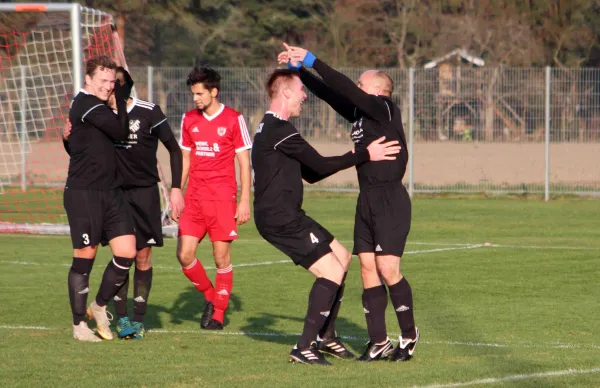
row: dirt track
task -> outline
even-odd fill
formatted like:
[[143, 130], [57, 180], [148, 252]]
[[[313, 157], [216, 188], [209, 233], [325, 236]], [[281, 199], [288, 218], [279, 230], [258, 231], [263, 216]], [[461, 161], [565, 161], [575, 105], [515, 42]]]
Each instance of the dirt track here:
[[[544, 184], [544, 144], [515, 144], [511, 143], [491, 144], [438, 142], [439, 143], [415, 143], [414, 150], [415, 165], [414, 169], [415, 183], [422, 185], [453, 185], [458, 183], [473, 184], [485, 183], [504, 184]], [[600, 187], [600, 144], [564, 144], [551, 144], [551, 182], [568, 184]], [[61, 142], [34, 143], [27, 157], [28, 180], [38, 182], [64, 182], [68, 165], [68, 159]], [[20, 156], [17, 145], [0, 144], [0, 179], [5, 180], [7, 176], [16, 177], [20, 171]], [[339, 155], [351, 149], [351, 144], [319, 142], [312, 142], [316, 149], [324, 155]], [[328, 178], [324, 183], [328, 185], [356, 185], [356, 173], [354, 169], [348, 169]], [[167, 151], [161, 146], [159, 150], [159, 159], [168, 182], [170, 182], [169, 159]], [[405, 182], [409, 181], [407, 172]]]

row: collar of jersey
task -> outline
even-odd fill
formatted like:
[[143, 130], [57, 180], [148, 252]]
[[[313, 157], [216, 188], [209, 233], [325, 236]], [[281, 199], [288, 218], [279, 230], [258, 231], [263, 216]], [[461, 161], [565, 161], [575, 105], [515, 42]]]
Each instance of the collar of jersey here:
[[225, 104], [220, 103], [220, 108], [215, 114], [211, 116], [207, 115], [203, 110], [202, 112], [203, 116], [209, 121], [211, 121], [221, 114], [223, 111], [225, 106], [223, 105]]
[[131, 107], [128, 107], [127, 112], [128, 113], [130, 113], [132, 111], [136, 104], [138, 100], [138, 99], [134, 97], [130, 97], [132, 98], [132, 102]]
[[264, 114], [269, 114], [280, 120], [287, 121], [287, 120], [283, 118], [279, 115], [276, 113], [272, 111], [268, 111]]

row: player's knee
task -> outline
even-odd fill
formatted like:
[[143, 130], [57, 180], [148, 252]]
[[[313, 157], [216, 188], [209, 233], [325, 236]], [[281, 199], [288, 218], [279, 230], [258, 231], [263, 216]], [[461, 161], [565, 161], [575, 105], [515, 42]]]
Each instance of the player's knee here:
[[229, 252], [215, 252], [214, 255], [214, 259], [216, 267], [220, 269], [228, 267], [231, 263], [231, 260]]
[[144, 271], [150, 269], [152, 265], [151, 260], [151, 248], [149, 247], [145, 247], [147, 248], [142, 249], [137, 252], [136, 259], [136, 268], [142, 271]]
[[183, 267], [189, 266], [195, 259], [195, 253], [191, 251], [186, 250], [178, 249], [176, 255], [178, 260]]
[[136, 258], [137, 252], [134, 246], [133, 248], [125, 246], [120, 246], [113, 251], [113, 255], [125, 258], [132, 259], [132, 260]]
[[345, 248], [341, 251], [335, 253], [339, 261], [342, 265], [345, 273], [346, 272], [347, 272], [349, 268], [351, 263], [352, 257], [351, 253], [346, 249]]
[[74, 249], [73, 257], [85, 258], [86, 259], [91, 259], [95, 258], [97, 251], [98, 246], [89, 246], [79, 249]]
[[219, 268], [224, 268], [228, 267], [231, 263], [230, 246], [230, 242], [214, 241], [213, 244], [213, 255], [216, 267]]
[[338, 284], [341, 284], [346, 270], [340, 261], [332, 254], [331, 260], [327, 260], [327, 262], [322, 271], [322, 277], [332, 281]]
[[401, 275], [399, 266], [384, 264], [378, 265], [379, 272], [386, 283], [386, 284], [390, 285], [395, 284], [401, 279]]

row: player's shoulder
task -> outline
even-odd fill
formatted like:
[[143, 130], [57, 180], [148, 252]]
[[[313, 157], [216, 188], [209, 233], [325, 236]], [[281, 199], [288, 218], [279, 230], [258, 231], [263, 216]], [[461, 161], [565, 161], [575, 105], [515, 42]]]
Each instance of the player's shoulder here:
[[143, 109], [151, 111], [155, 110], [156, 108], [160, 109], [157, 105], [151, 102], [143, 100], [137, 98], [133, 98], [133, 106], [137, 108]]
[[188, 123], [195, 122], [203, 118], [202, 113], [197, 109], [193, 109], [184, 113], [182, 117], [182, 123]]
[[73, 99], [71, 106], [90, 106], [102, 104], [106, 104], [96, 96], [82, 89]]
[[99, 107], [106, 106], [106, 103], [94, 95], [87, 92], [82, 89], [73, 99], [70, 106], [70, 117], [71, 115], [75, 116], [71, 119], [84, 116], [92, 110]]
[[240, 112], [228, 106], [224, 105], [224, 106], [222, 113], [220, 113], [226, 117], [230, 117], [237, 118], [243, 114]]
[[197, 109], [191, 109], [183, 114], [183, 116], [187, 119], [195, 118], [199, 118], [203, 116], [202, 115], [201, 112]]
[[279, 139], [283, 137], [288, 136], [292, 134], [298, 133], [297, 129], [288, 121], [284, 119], [278, 115], [272, 112], [267, 112], [263, 118], [257, 130], [257, 134], [259, 129], [261, 133], [264, 133], [267, 137], [275, 139]]

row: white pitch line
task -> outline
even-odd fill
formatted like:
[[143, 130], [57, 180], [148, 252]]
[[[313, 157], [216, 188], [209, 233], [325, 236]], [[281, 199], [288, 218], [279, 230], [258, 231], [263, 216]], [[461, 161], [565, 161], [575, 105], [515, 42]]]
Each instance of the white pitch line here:
[[600, 250], [600, 247], [582, 247], [562, 246], [564, 247], [558, 246], [523, 246], [513, 245], [495, 244], [491, 244], [490, 247], [500, 248], [519, 249], [540, 249], [545, 250], [543, 249], [552, 250]]
[[[432, 253], [447, 251], [462, 250], [479, 248], [484, 246], [482, 243], [477, 245], [468, 245], [459, 247], [443, 248], [432, 249], [426, 250], [406, 251], [405, 254], [411, 255], [415, 254]], [[9, 264], [29, 266], [53, 266], [70, 267], [72, 264], [62, 263], [40, 263], [16, 261], [0, 261], [0, 264]], [[264, 266], [280, 264], [292, 264], [291, 260], [287, 259], [285, 260], [260, 262], [254, 263], [242, 263], [233, 265], [233, 268], [248, 267]], [[181, 270], [181, 267], [176, 267], [157, 265], [153, 266], [158, 269], [175, 270]], [[205, 267], [206, 270], [215, 270], [215, 267]]]
[[404, 252], [404, 254], [414, 254], [433, 253], [446, 251], [463, 250], [475, 249], [478, 248], [487, 247], [486, 245], [482, 244], [478, 244], [474, 245], [467, 245], [458, 247], [430, 249], [426, 250], [408, 251]]
[[19, 330], [30, 330], [49, 331], [53, 331], [58, 329], [39, 326], [18, 326], [4, 325], [0, 325], [0, 329]]
[[[528, 348], [551, 349], [600, 349], [600, 345], [588, 344], [558, 344], [554, 343], [538, 344], [505, 344], [491, 343], [471, 342], [449, 341], [421, 341], [418, 343], [428, 345], [456, 345], [470, 347], [510, 348]], [[227, 336], [266, 337], [278, 337], [282, 338], [291, 337], [298, 337], [301, 333], [263, 332], [241, 332], [219, 331], [191, 330], [148, 329], [147, 332], [157, 334], [185, 334], [204, 335]], [[63, 329], [38, 326], [16, 325], [0, 325], [0, 329], [12, 330], [51, 331], [58, 331]], [[350, 341], [368, 341], [369, 337], [346, 335], [341, 335], [340, 338]], [[400, 333], [389, 333], [390, 338], [397, 338]], [[398, 341], [392, 339], [393, 343]], [[67, 330], [66, 326], [63, 330]]]
[[511, 375], [497, 378], [489, 378], [464, 382], [441, 384], [436, 384], [424, 386], [413, 386], [416, 388], [447, 388], [462, 387], [474, 385], [488, 384], [492, 384], [536, 378], [546, 378], [586, 374], [600, 373], [600, 368], [595, 368], [591, 369], [572, 369], [528, 374]]

